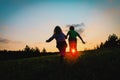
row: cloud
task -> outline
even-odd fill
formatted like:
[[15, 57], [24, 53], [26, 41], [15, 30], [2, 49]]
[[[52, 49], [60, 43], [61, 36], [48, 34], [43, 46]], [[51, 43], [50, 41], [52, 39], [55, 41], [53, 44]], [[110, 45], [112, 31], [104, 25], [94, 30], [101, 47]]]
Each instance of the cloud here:
[[13, 43], [21, 43], [21, 41], [14, 41], [7, 39], [0, 37], [0, 43], [6, 43], [4, 44]]
[[81, 24], [73, 24], [69, 25], [71, 24], [67, 25], [65, 26], [67, 27], [73, 26], [76, 27], [82, 27], [86, 25], [83, 23], [79, 23]]
[[76, 31], [81, 34], [82, 32], [83, 34], [84, 30], [85, 24], [83, 22], [79, 24], [70, 24], [66, 25], [66, 27], [64, 31], [67, 32], [70, 26], [74, 26]]
[[3, 38], [0, 37], [0, 43], [7, 43], [12, 42], [10, 40]]
[[81, 34], [84, 32], [84, 29], [80, 28], [75, 30], [77, 31], [77, 32]]

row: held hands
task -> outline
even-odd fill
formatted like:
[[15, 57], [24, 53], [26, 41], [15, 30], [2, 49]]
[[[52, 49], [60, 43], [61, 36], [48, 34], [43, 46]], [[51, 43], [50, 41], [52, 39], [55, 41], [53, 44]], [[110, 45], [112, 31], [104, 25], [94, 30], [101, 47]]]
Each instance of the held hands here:
[[65, 39], [67, 39], [67, 36], [65, 36]]

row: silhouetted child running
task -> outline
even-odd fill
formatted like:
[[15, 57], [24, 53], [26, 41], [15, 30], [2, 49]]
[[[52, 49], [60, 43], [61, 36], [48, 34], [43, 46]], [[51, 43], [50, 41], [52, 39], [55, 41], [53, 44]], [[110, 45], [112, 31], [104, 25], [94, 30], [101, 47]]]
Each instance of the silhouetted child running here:
[[66, 37], [59, 26], [56, 26], [54, 30], [54, 34], [47, 40], [46, 41], [46, 42], [50, 42], [51, 41], [54, 39], [56, 39], [56, 45], [57, 43], [56, 47], [57, 47], [59, 51], [61, 56], [61, 60], [63, 61], [64, 56], [65, 56], [67, 44], [65, 40], [66, 38]]
[[70, 52], [76, 52], [77, 50], [77, 38], [75, 37], [79, 37], [84, 45], [85, 43], [80, 35], [74, 30], [74, 26], [70, 26], [69, 30], [67, 34], [67, 36], [69, 36], [68, 40], [69, 44]]

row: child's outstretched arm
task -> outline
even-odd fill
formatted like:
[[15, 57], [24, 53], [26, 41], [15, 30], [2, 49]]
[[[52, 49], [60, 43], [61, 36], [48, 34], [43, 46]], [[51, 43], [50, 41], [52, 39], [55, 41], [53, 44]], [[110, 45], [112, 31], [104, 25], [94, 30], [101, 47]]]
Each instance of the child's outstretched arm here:
[[78, 36], [81, 40], [84, 45], [85, 43], [80, 35], [78, 33]]
[[45, 41], [48, 42], [49, 42], [53, 40], [54, 39], [54, 35], [47, 40]]

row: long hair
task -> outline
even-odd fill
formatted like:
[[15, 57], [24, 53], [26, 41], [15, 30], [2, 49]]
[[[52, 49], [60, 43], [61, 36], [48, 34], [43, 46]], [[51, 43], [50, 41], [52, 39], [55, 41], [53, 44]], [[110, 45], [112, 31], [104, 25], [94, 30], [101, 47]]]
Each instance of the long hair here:
[[54, 29], [54, 34], [58, 34], [62, 33], [62, 31], [60, 27], [58, 26], [57, 25]]

